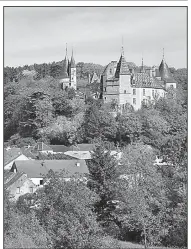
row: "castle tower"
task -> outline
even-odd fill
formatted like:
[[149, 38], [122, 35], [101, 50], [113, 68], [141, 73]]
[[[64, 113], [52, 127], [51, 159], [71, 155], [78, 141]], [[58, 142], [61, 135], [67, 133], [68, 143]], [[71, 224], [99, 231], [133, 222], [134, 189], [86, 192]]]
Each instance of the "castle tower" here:
[[176, 88], [176, 81], [174, 80], [172, 75], [170, 71], [166, 62], [165, 63], [164, 54], [164, 48], [163, 51], [163, 58], [159, 67], [159, 71], [161, 78], [165, 83], [166, 87], [166, 89], [170, 87], [172, 87]]
[[76, 66], [73, 54], [73, 50], [72, 49], [72, 54], [70, 64], [70, 86], [74, 88], [76, 91]]
[[116, 71], [115, 74], [115, 78], [118, 79], [119, 85], [118, 92], [119, 96], [118, 103], [119, 105], [124, 107], [126, 105], [124, 104], [130, 103], [131, 99], [131, 73], [130, 71], [124, 55], [124, 50], [122, 46], [122, 49], [121, 56], [117, 65]]

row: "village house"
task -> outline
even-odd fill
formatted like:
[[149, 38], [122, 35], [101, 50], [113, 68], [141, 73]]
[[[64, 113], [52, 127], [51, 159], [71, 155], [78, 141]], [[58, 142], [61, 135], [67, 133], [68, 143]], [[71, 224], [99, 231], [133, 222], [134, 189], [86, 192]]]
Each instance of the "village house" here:
[[[77, 144], [75, 145], [71, 145], [73, 146], [69, 147], [68, 151], [64, 152], [64, 154], [72, 157], [78, 159], [84, 160], [88, 160], [92, 158], [92, 153], [95, 148], [95, 144]], [[121, 158], [122, 152], [120, 152], [116, 150], [111, 150], [111, 155], [113, 156], [118, 160], [122, 159]]]
[[18, 160], [22, 161], [20, 160], [26, 161], [24, 160], [29, 160], [29, 159], [26, 155], [25, 156], [22, 152], [20, 148], [13, 148], [7, 147], [9, 148], [4, 149], [4, 169], [9, 171], [12, 166], [14, 161]]
[[53, 153], [53, 149], [49, 146], [42, 142], [37, 142], [37, 144], [35, 145], [33, 150], [37, 152], [48, 154], [49, 153]]
[[16, 161], [14, 162], [10, 171], [13, 172], [25, 172], [27, 175], [37, 187], [39, 187], [43, 186], [44, 182], [43, 180], [49, 171], [50, 169], [54, 172], [63, 173], [62, 176], [65, 180], [69, 180], [72, 176], [76, 175], [80, 178], [85, 179], [89, 171], [87, 166], [85, 160], [79, 160], [73, 159], [75, 160], [46, 160], [42, 161], [40, 160], [20, 161]]
[[31, 179], [28, 178], [27, 174], [21, 171], [19, 172], [13, 171], [5, 171], [4, 174], [4, 188], [9, 192], [10, 200], [15, 201], [22, 195], [29, 193], [33, 193], [35, 192], [37, 188], [35, 184], [33, 183]]

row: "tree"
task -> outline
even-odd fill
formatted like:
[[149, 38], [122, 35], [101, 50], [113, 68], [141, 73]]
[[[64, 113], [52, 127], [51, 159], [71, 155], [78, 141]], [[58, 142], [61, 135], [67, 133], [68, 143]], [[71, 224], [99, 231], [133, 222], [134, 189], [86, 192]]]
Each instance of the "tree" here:
[[140, 145], [128, 146], [123, 152], [123, 158], [121, 168], [122, 176], [121, 174], [121, 179], [118, 183], [119, 191], [119, 199], [121, 202], [119, 214], [119, 220], [121, 215], [122, 227], [126, 226], [129, 230], [142, 231], [142, 236], [143, 234], [145, 248], [147, 248], [147, 243], [151, 244], [155, 243], [160, 242], [160, 232], [164, 226], [164, 222], [166, 203], [166, 198], [161, 174], [153, 164], [154, 157], [153, 152], [151, 148], [142, 144], [138, 144]]
[[93, 205], [98, 197], [93, 193], [89, 190], [83, 182], [77, 180], [77, 178], [72, 179], [69, 181], [64, 181], [62, 178], [62, 174], [54, 174], [53, 172], [49, 172], [47, 176], [49, 182], [40, 193], [38, 197], [40, 204], [40, 208], [38, 211], [38, 216], [43, 226], [51, 237], [53, 244], [53, 248], [79, 249], [88, 248], [93, 248], [95, 241], [100, 232], [100, 229], [96, 221], [96, 217], [92, 211]]
[[142, 130], [142, 124], [141, 119], [139, 113], [125, 113], [122, 115], [118, 114], [117, 118], [118, 126], [118, 134], [120, 142], [121, 143], [122, 141], [128, 144], [129, 143], [135, 142], [141, 138]]
[[114, 141], [116, 137], [117, 129], [117, 125], [115, 119], [106, 109], [102, 108], [98, 108], [98, 106], [97, 105], [93, 103], [89, 108], [87, 108], [85, 113], [84, 120], [84, 124], [83, 124], [85, 140], [89, 141], [95, 137], [100, 138], [103, 140]]
[[118, 176], [117, 162], [114, 156], [111, 156], [111, 151], [108, 147], [108, 143], [106, 147], [101, 140], [97, 144], [95, 149], [92, 153], [92, 158], [88, 163], [90, 174], [90, 180], [88, 184], [89, 188], [99, 195], [100, 200], [95, 203], [95, 211], [98, 217], [98, 221], [100, 221], [103, 226], [108, 226], [111, 221], [113, 221], [113, 216], [112, 218], [111, 212], [116, 205], [112, 203], [115, 199], [115, 182]]

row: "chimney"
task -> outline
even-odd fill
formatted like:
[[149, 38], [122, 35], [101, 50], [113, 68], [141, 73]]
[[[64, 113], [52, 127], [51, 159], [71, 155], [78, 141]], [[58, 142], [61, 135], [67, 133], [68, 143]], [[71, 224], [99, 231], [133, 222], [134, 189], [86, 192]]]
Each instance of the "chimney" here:
[[76, 166], [79, 167], [80, 167], [80, 162], [76, 162]]

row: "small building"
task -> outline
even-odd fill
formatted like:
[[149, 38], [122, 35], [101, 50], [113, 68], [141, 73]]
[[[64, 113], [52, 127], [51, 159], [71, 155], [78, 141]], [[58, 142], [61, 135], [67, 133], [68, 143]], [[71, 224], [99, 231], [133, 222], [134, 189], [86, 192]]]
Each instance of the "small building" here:
[[34, 151], [41, 153], [47, 153], [45, 154], [52, 153], [53, 153], [53, 149], [48, 145], [44, 144], [46, 143], [41, 142], [37, 142], [37, 143], [34, 148]]
[[69, 180], [70, 178], [76, 174], [79, 174], [82, 178], [89, 174], [89, 171], [87, 166], [85, 160], [79, 160], [73, 159], [75, 160], [45, 160], [43, 161], [39, 160], [19, 161], [14, 162], [10, 171], [13, 172], [25, 172], [27, 175], [37, 187], [42, 186], [43, 186], [44, 182], [43, 181], [44, 178], [51, 169], [54, 172], [59, 172], [57, 173], [63, 172], [63, 176], [62, 177], [66, 179], [64, 180]]
[[32, 181], [32, 180], [27, 177], [27, 174], [21, 171], [22, 172], [10, 171], [5, 171], [4, 174], [4, 188], [8, 191], [10, 195], [10, 199], [13, 201], [16, 201], [19, 197], [20, 196], [29, 193], [33, 193], [35, 192], [37, 188], [35, 184]]
[[22, 161], [20, 160], [26, 161], [24, 160], [29, 160], [29, 159], [26, 155], [25, 156], [22, 152], [20, 148], [12, 148], [8, 147], [10, 148], [4, 149], [4, 169], [9, 171], [12, 166], [14, 161], [18, 160]]

